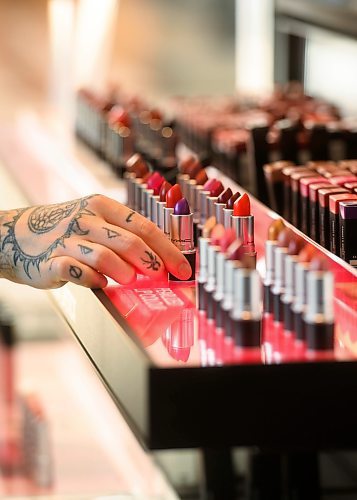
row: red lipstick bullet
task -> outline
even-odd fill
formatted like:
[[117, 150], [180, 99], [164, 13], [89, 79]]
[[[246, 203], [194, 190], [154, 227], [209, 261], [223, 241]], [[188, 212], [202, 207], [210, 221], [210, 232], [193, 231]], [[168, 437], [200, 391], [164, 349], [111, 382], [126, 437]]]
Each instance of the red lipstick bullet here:
[[239, 192], [235, 192], [229, 199], [226, 204], [226, 206], [223, 210], [223, 223], [226, 228], [230, 228], [232, 225], [232, 221], [231, 217], [233, 214], [233, 207], [235, 202], [241, 195]]
[[251, 260], [249, 267], [255, 267], [256, 255], [254, 240], [254, 216], [251, 215], [250, 202], [249, 196], [245, 193], [235, 201], [233, 208], [232, 226], [236, 233], [237, 238], [241, 240], [243, 245], [245, 248], [245, 252]]
[[171, 222], [170, 215], [174, 213], [174, 208], [176, 204], [182, 197], [182, 192], [180, 187], [177, 183], [166, 193], [166, 205], [163, 209], [164, 215], [164, 232], [167, 237], [170, 238], [170, 226]]
[[226, 208], [227, 203], [230, 198], [231, 198], [233, 194], [231, 189], [229, 188], [228, 188], [222, 192], [218, 197], [217, 200], [214, 204], [215, 213], [216, 219], [218, 224], [223, 224], [224, 222], [224, 216], [223, 209]]
[[161, 186], [159, 194], [159, 199], [156, 204], [156, 222], [158, 226], [161, 230], [164, 230], [164, 210], [163, 210], [166, 205], [166, 196], [168, 192], [172, 187], [171, 183], [167, 182], [169, 181], [164, 181]]

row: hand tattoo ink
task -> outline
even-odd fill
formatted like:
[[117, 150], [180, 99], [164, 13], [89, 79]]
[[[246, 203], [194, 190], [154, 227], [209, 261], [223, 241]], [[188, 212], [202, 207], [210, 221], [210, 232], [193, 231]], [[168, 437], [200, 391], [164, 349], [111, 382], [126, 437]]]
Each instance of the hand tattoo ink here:
[[120, 236], [120, 233], [117, 232], [108, 228], [104, 227], [102, 228], [106, 230], [108, 239], [116, 238], [116, 237]]
[[94, 250], [86, 246], [82, 245], [78, 244], [80, 245], [78, 245], [82, 254], [85, 255], [90, 253]]
[[161, 266], [161, 263], [157, 260], [157, 256], [151, 252], [147, 251], [145, 251], [148, 257], [147, 259], [141, 258], [141, 259], [144, 264], [146, 264], [146, 269], [151, 269], [155, 271], [158, 271]]
[[132, 222], [132, 218], [135, 213], [135, 211], [131, 211], [126, 218], [126, 222], [128, 223]]
[[80, 279], [82, 275], [82, 271], [79, 267], [71, 265], [69, 269], [69, 272], [70, 276], [76, 279]]

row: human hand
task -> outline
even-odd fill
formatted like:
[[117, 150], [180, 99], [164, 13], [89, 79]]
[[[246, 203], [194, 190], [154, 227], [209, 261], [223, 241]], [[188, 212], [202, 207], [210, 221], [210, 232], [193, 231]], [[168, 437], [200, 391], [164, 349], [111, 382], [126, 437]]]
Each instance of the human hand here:
[[136, 212], [114, 200], [102, 195], [95, 194], [90, 196], [58, 204], [31, 207], [0, 212], [0, 276], [15, 282], [26, 284], [38, 288], [57, 288], [70, 281], [86, 287], [97, 288], [105, 287], [107, 283], [106, 275], [121, 284], [127, 284], [135, 280], [136, 272], [158, 279], [165, 279], [168, 271], [182, 279], [187, 279], [191, 273], [189, 264], [181, 253], [154, 224]]

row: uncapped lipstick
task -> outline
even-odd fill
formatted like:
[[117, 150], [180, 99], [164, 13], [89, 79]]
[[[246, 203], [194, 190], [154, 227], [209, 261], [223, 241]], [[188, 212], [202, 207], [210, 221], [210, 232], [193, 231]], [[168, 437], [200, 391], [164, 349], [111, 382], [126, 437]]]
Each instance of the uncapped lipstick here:
[[314, 184], [309, 185], [309, 195], [310, 217], [310, 232], [309, 236], [315, 241], [319, 243], [320, 239], [319, 221], [318, 202], [318, 195], [319, 189], [328, 188], [333, 186], [325, 181], [320, 183]]
[[259, 273], [255, 270], [243, 268], [236, 268], [233, 273], [234, 275], [234, 286], [233, 299], [234, 305], [231, 311], [231, 322], [232, 334], [236, 346], [243, 348], [260, 348], [262, 339], [261, 335], [262, 325], [261, 294], [261, 285]]
[[278, 236], [281, 231], [286, 227], [282, 219], [275, 219], [270, 225], [268, 231], [267, 239], [265, 243], [265, 257], [266, 269], [264, 283], [264, 298], [263, 302], [264, 306], [264, 312], [269, 314], [273, 313], [273, 300], [271, 288], [273, 285], [275, 277], [275, 273], [274, 250], [278, 244]]
[[199, 250], [199, 271], [197, 281], [198, 292], [197, 295], [198, 299], [197, 302], [198, 310], [202, 312], [206, 312], [207, 308], [206, 297], [204, 287], [207, 281], [208, 277], [208, 248], [209, 246], [211, 233], [216, 224], [216, 220], [214, 216], [206, 220], [206, 222], [203, 228], [202, 235], [198, 240]]
[[188, 198], [189, 200], [190, 192], [190, 184], [195, 182], [196, 175], [202, 170], [202, 166], [200, 162], [198, 161], [188, 167], [187, 172], [188, 177], [189, 175], [189, 179], [183, 182], [183, 193], [187, 200]]
[[183, 184], [188, 181], [189, 181], [190, 177], [188, 173], [188, 170], [190, 166], [198, 162], [197, 158], [192, 155], [186, 157], [180, 162], [178, 167], [180, 172], [177, 176], [177, 182], [180, 186], [182, 192], [183, 190]]
[[347, 189], [339, 187], [330, 187], [319, 190], [318, 195], [319, 228], [320, 230], [319, 243], [325, 248], [329, 249], [330, 243], [330, 234], [329, 211], [329, 197], [334, 194], [343, 193], [348, 193]]
[[242, 195], [238, 192], [235, 192], [228, 201], [225, 208], [223, 208], [223, 225], [227, 228], [231, 228], [232, 226], [232, 220], [231, 216], [233, 215], [233, 209], [235, 201]]
[[216, 282], [216, 259], [217, 255], [220, 251], [220, 241], [224, 234], [225, 230], [223, 224], [217, 224], [213, 229], [211, 233], [211, 238], [210, 243], [208, 247], [208, 267], [207, 280], [204, 286], [205, 294], [206, 295], [205, 300], [207, 305], [207, 309], [206, 314], [208, 319], [213, 321], [215, 318], [215, 302], [213, 298], [213, 293], [215, 292]]
[[327, 270], [327, 264], [325, 259], [321, 257], [316, 257], [311, 260], [307, 276], [307, 303], [303, 318], [306, 330], [306, 339], [308, 351], [331, 351], [334, 347], [334, 278], [332, 273]]
[[357, 195], [351, 193], [343, 194], [334, 194], [330, 196], [329, 201], [329, 210], [330, 232], [330, 251], [335, 254], [339, 256], [340, 248], [340, 242], [339, 238], [340, 234], [339, 221], [339, 206], [340, 202], [349, 200], [356, 201], [357, 199]]
[[218, 180], [215, 185], [211, 188], [210, 195], [206, 198], [207, 202], [206, 214], [206, 218], [217, 215], [215, 213], [215, 204], [217, 201], [220, 194], [224, 191], [224, 187], [222, 183]]
[[156, 223], [158, 227], [162, 230], [164, 230], [164, 210], [163, 210], [166, 205], [166, 196], [169, 190], [171, 189], [172, 185], [168, 181], [164, 181], [161, 186], [159, 194], [159, 200], [157, 201], [156, 208]]
[[152, 210], [153, 206], [152, 197], [156, 196], [158, 201], [160, 188], [164, 180], [164, 179], [158, 172], [154, 172], [150, 177], [147, 182], [147, 187], [145, 191], [144, 189], [145, 195], [145, 214], [148, 219], [152, 220]]
[[143, 208], [142, 204], [144, 200], [142, 194], [144, 189], [146, 189], [147, 185], [147, 181], [152, 174], [152, 172], [147, 172], [142, 178], [136, 179], [134, 181], [134, 209], [138, 212], [142, 214], [143, 214]]
[[310, 244], [306, 244], [297, 257], [297, 261], [295, 264], [295, 278], [293, 300], [292, 307], [294, 331], [297, 341], [303, 341], [306, 339], [305, 324], [303, 321], [303, 315], [305, 311], [307, 298], [307, 274], [310, 262], [317, 252], [316, 248]]
[[176, 184], [171, 188], [170, 188], [166, 195], [166, 205], [163, 209], [164, 219], [164, 234], [170, 239], [170, 230], [171, 220], [170, 215], [174, 213], [174, 208], [177, 202], [182, 198], [182, 194], [180, 186]]
[[250, 256], [252, 263], [251, 267], [255, 267], [256, 258], [256, 254], [254, 240], [254, 217], [251, 213], [250, 200], [248, 195], [245, 193], [235, 201], [233, 208], [233, 215], [231, 216], [232, 222], [232, 226], [236, 233], [237, 238], [241, 240], [242, 244], [245, 248], [245, 253]]
[[284, 312], [283, 304], [281, 300], [281, 297], [284, 292], [285, 280], [285, 257], [288, 252], [288, 248], [290, 241], [293, 236], [293, 232], [289, 228], [285, 228], [278, 234], [278, 244], [274, 250], [274, 265], [275, 269], [274, 282], [272, 287], [273, 309], [274, 320], [277, 322], [283, 322]]
[[194, 343], [194, 308], [186, 308], [181, 311], [179, 318], [172, 323], [165, 334], [166, 338], [164, 344], [166, 347], [168, 352], [172, 358], [178, 361], [187, 362], [190, 354], [191, 348]]
[[208, 207], [207, 201], [207, 197], [212, 196], [212, 193], [217, 186], [221, 184], [220, 182], [213, 178], [208, 180], [203, 186], [196, 190], [196, 201], [197, 199], [196, 205], [198, 210], [199, 218], [199, 222], [196, 227], [196, 236], [197, 240], [201, 236], [203, 227], [208, 217], [207, 215]]
[[297, 172], [292, 174], [290, 179], [291, 187], [291, 215], [292, 219], [291, 220], [294, 226], [300, 229], [302, 220], [301, 207], [300, 186], [300, 182], [303, 178], [312, 177], [316, 177], [316, 172], [309, 170], [311, 171], [307, 171]]
[[191, 179], [188, 184], [189, 199], [188, 200], [191, 208], [194, 214], [194, 225], [195, 247], [197, 244], [197, 225], [200, 223], [199, 205], [198, 195], [199, 191], [203, 189], [203, 185], [208, 181], [207, 175], [204, 169], [201, 169], [196, 176], [195, 179]]
[[291, 177], [293, 173], [302, 172], [306, 172], [311, 173], [311, 170], [304, 166], [291, 166], [283, 168], [282, 173], [283, 179], [284, 201], [283, 206], [284, 204], [284, 210], [283, 215], [286, 220], [291, 221], [292, 219], [292, 208], [291, 181]]
[[340, 214], [339, 224], [340, 226], [340, 257], [352, 266], [357, 268], [357, 200], [355, 201], [344, 201], [340, 202], [339, 210]]
[[233, 194], [230, 188], [228, 188], [222, 192], [218, 197], [216, 202], [214, 204], [215, 212], [215, 216], [218, 224], [223, 224], [224, 222], [224, 216], [223, 209], [226, 208], [227, 203], [229, 199], [233, 196]]
[[[186, 281], [195, 281], [196, 255], [196, 251], [194, 246], [193, 225], [193, 214], [191, 211], [187, 201], [185, 198], [181, 198], [175, 205], [174, 212], [170, 214], [170, 240], [182, 253], [186, 258], [190, 265], [191, 269], [191, 275]], [[168, 278], [172, 281], [182, 281], [170, 273]]]
[[304, 240], [296, 235], [294, 235], [289, 242], [287, 255], [285, 257], [285, 278], [284, 291], [281, 298], [284, 310], [283, 318], [285, 331], [293, 333], [294, 329], [294, 320], [292, 307], [295, 291], [295, 267], [298, 260], [298, 255], [304, 244]]
[[149, 170], [148, 166], [140, 154], [136, 153], [129, 158], [125, 164], [126, 170], [123, 176], [127, 185], [127, 203], [130, 208], [136, 209], [134, 205], [135, 201], [135, 197], [134, 190], [135, 188], [134, 183], [135, 179], [143, 178], [147, 174]]

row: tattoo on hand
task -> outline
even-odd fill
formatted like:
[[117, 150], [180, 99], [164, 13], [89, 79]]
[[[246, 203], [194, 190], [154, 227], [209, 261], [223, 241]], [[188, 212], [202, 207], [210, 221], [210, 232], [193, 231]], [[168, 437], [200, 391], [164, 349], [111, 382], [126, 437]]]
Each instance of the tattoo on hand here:
[[82, 271], [79, 267], [71, 265], [69, 269], [69, 272], [70, 276], [76, 279], [80, 279], [82, 275]]
[[132, 218], [135, 213], [135, 211], [131, 211], [126, 218], [126, 222], [128, 223], [132, 222]]
[[82, 254], [85, 255], [90, 253], [94, 250], [86, 246], [80, 244], [78, 245]]
[[160, 269], [161, 265], [161, 264], [158, 260], [156, 255], [151, 252], [147, 251], [144, 252], [147, 254], [148, 258], [141, 258], [142, 262], [146, 265], [146, 269], [151, 269], [155, 271], [157, 271]]
[[115, 237], [121, 236], [120, 233], [117, 232], [108, 228], [104, 227], [102, 228], [106, 230], [108, 239], [117, 238]]
[[[7, 234], [1, 243], [1, 251], [4, 252], [5, 247], [9, 245], [13, 254], [13, 265], [15, 268], [20, 261], [28, 278], [32, 279], [30, 272], [30, 266], [36, 267], [39, 273], [41, 263], [49, 259], [57, 247], [65, 245], [64, 241], [74, 234], [79, 235], [86, 235], [90, 232], [81, 228], [79, 221], [83, 216], [94, 216], [95, 214], [87, 208], [89, 199], [93, 196], [90, 196], [69, 202], [59, 204], [21, 209], [15, 211], [12, 221], [3, 224], [8, 228]], [[21, 245], [16, 236], [16, 226], [19, 221], [27, 217], [28, 230], [34, 235], [32, 241], [35, 246], [41, 247], [41, 241], [48, 241], [42, 239], [44, 233], [49, 233], [57, 227], [63, 221], [66, 225], [60, 236], [55, 238], [50, 245], [44, 244], [44, 250], [39, 253], [34, 255], [25, 250]], [[27, 238], [28, 242], [32, 238]]]

